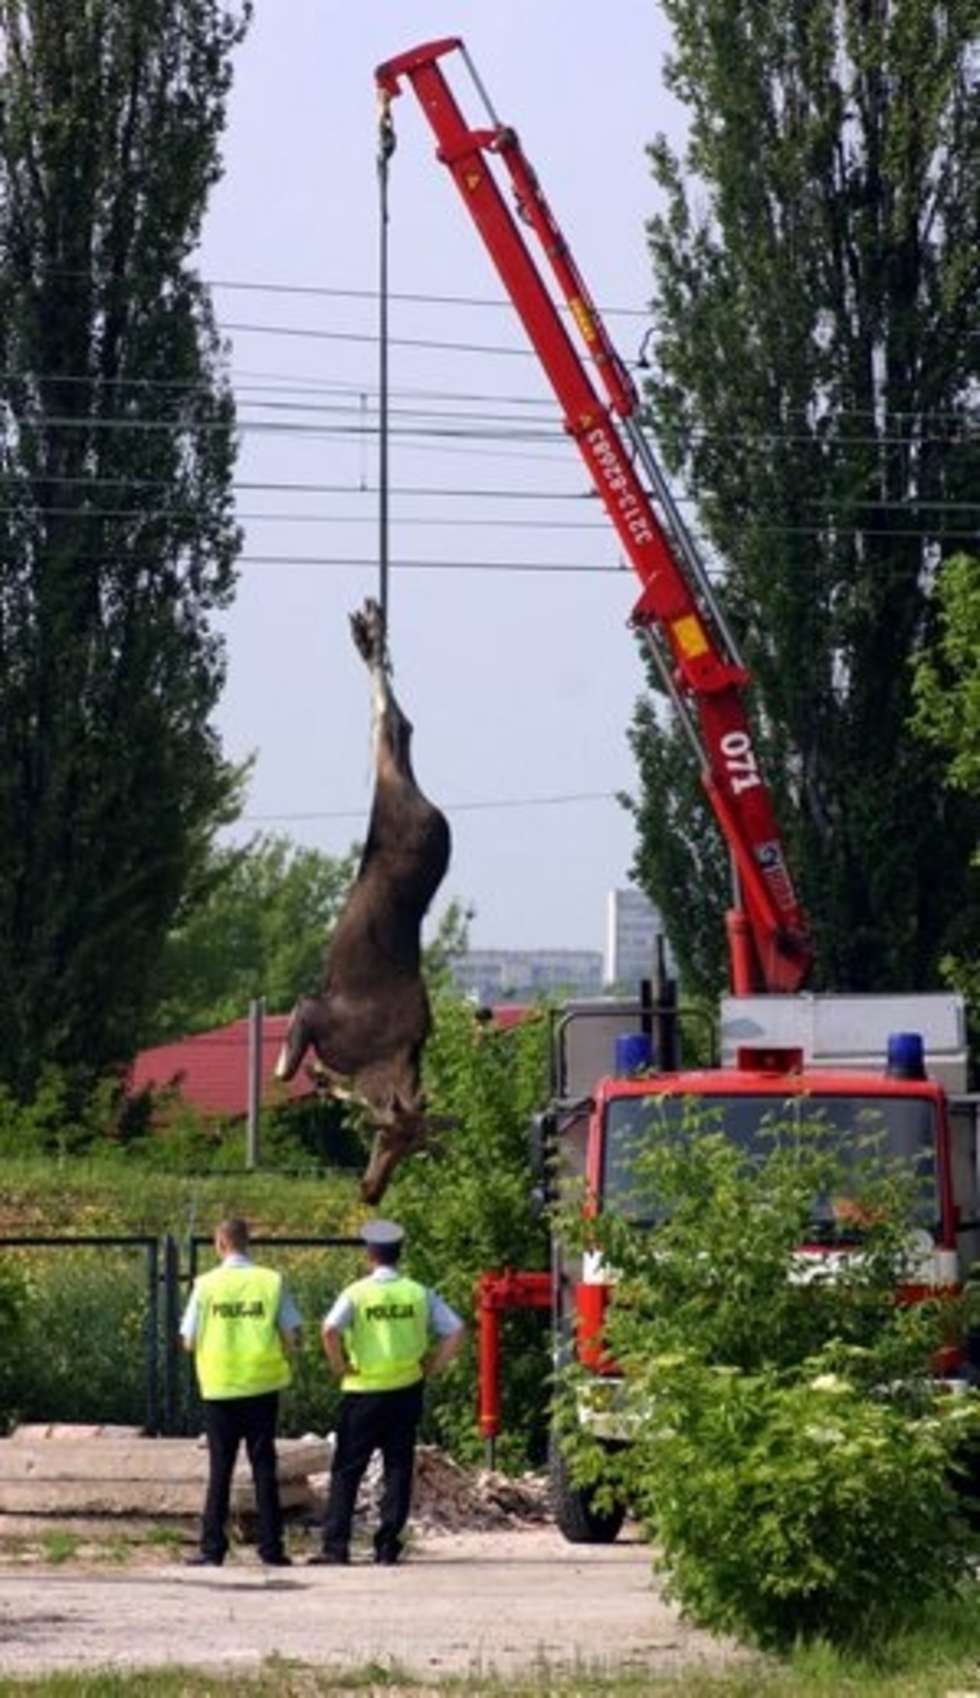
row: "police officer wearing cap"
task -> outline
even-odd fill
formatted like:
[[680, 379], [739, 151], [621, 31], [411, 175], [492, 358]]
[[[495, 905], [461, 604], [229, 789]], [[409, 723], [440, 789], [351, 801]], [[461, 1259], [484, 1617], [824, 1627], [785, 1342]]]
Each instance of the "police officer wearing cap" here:
[[209, 1476], [202, 1522], [200, 1554], [186, 1559], [191, 1566], [221, 1566], [227, 1550], [226, 1523], [232, 1475], [240, 1443], [244, 1440], [254, 1479], [260, 1558], [266, 1565], [280, 1567], [291, 1564], [283, 1548], [275, 1439], [280, 1391], [291, 1382], [290, 1353], [296, 1348], [301, 1319], [278, 1271], [255, 1264], [249, 1256], [249, 1225], [239, 1217], [229, 1217], [218, 1224], [213, 1241], [221, 1264], [197, 1279], [180, 1325], [184, 1347], [193, 1353], [202, 1400], [209, 1457]]
[[462, 1320], [437, 1294], [399, 1272], [399, 1260], [405, 1232], [394, 1222], [375, 1220], [362, 1227], [370, 1272], [343, 1291], [323, 1321], [324, 1354], [343, 1386], [333, 1464], [323, 1528], [323, 1552], [310, 1563], [348, 1563], [352, 1523], [359, 1485], [374, 1450], [382, 1451], [383, 1479], [379, 1524], [374, 1539], [375, 1562], [396, 1564], [402, 1551], [401, 1534], [409, 1515], [416, 1435], [422, 1411], [424, 1380], [439, 1372], [459, 1351], [465, 1334]]

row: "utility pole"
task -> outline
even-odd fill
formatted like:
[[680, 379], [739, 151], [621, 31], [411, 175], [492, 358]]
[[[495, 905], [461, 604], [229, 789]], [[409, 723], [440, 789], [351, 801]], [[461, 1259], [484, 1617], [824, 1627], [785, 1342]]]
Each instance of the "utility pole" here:
[[248, 1048], [248, 1079], [246, 1145], [246, 1168], [253, 1171], [260, 1163], [260, 1124], [262, 1081], [262, 1039], [265, 999], [260, 997], [251, 1000], [249, 1007]]

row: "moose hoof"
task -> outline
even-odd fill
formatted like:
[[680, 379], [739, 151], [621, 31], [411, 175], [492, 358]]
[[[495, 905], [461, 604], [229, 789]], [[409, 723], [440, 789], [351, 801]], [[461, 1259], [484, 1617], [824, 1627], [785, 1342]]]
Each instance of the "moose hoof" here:
[[353, 640], [361, 656], [370, 667], [383, 661], [385, 650], [385, 632], [384, 619], [379, 604], [371, 598], [366, 598], [363, 609], [350, 615], [350, 623]]

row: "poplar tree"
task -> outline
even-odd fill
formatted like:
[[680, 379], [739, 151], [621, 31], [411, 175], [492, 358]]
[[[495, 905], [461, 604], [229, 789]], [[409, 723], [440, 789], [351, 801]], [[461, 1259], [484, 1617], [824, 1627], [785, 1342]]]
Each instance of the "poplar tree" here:
[[[938, 588], [939, 620], [934, 642], [917, 658], [913, 688], [916, 707], [913, 724], [917, 734], [940, 751], [946, 764], [948, 786], [980, 801], [980, 556], [964, 554], [949, 561]], [[972, 1016], [975, 1052], [980, 1058], [980, 913], [974, 912], [972, 926], [968, 922], [959, 929], [956, 954], [950, 954], [941, 964], [945, 978], [965, 995]], [[973, 866], [980, 879], [980, 837], [974, 851]]]
[[[980, 0], [663, 0], [675, 37], [667, 82], [686, 109], [689, 127], [683, 156], [658, 137], [649, 152], [664, 208], [648, 225], [655, 284], [649, 411], [669, 468], [696, 501], [696, 523], [753, 675], [760, 747], [818, 942], [818, 983], [849, 990], [923, 989], [937, 983], [940, 958], [977, 922], [968, 861], [977, 830], [977, 799], [944, 789], [941, 758], [911, 732], [913, 658], [930, 638], [944, 564], [977, 530], [980, 253]], [[651, 696], [639, 704], [632, 734], [639, 766], [637, 876], [663, 911], [689, 986], [717, 990], [722, 971], [727, 860], [681, 739]]]
[[216, 822], [233, 806], [236, 785], [210, 720], [225, 677], [225, 651], [212, 617], [231, 600], [238, 535], [233, 516], [234, 410], [209, 296], [192, 263], [209, 192], [217, 180], [233, 52], [247, 24], [248, 8], [211, 0], [0, 0], [0, 1060], [0, 1077], [24, 1097], [52, 1064], [83, 1080], [125, 1062], [135, 1049], [165, 936]]

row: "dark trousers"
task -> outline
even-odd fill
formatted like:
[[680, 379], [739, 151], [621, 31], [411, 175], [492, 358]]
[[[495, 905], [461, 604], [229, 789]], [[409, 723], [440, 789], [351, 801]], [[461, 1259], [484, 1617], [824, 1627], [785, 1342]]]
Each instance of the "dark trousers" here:
[[279, 1399], [277, 1391], [254, 1396], [203, 1401], [204, 1424], [209, 1454], [209, 1476], [202, 1524], [201, 1553], [221, 1561], [228, 1547], [225, 1526], [228, 1515], [231, 1480], [240, 1443], [244, 1440], [255, 1486], [258, 1527], [258, 1551], [265, 1561], [282, 1555], [282, 1525], [278, 1489], [275, 1439]]
[[323, 1527], [323, 1549], [336, 1556], [347, 1557], [359, 1485], [374, 1451], [380, 1450], [384, 1464], [379, 1524], [373, 1541], [377, 1555], [396, 1557], [401, 1548], [400, 1537], [410, 1509], [416, 1435], [423, 1405], [423, 1387], [421, 1382], [409, 1387], [391, 1391], [345, 1393], [341, 1399], [329, 1492]]

